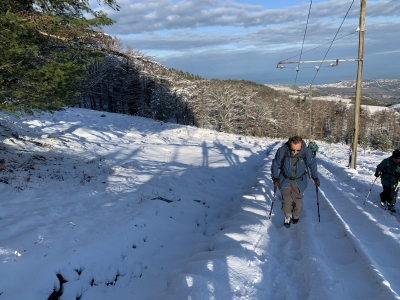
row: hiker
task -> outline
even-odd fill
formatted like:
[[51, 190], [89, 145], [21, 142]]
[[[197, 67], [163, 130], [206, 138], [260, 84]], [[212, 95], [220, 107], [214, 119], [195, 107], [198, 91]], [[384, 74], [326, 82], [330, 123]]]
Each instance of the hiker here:
[[311, 140], [308, 146], [309, 149], [310, 147], [310, 151], [311, 150], [314, 157], [316, 156], [316, 152], [318, 151], [318, 146], [314, 140]]
[[[273, 183], [276, 188], [279, 188], [282, 196], [282, 210], [285, 216], [284, 221], [284, 226], [289, 227], [291, 223], [296, 224], [298, 221], [303, 209], [302, 206], [302, 201], [303, 195], [308, 183], [307, 175], [314, 180], [314, 184], [318, 187], [320, 184], [320, 180], [318, 179], [317, 162], [311, 151], [301, 137], [297, 136], [293, 136], [282, 146], [277, 151], [271, 165], [271, 172]], [[312, 172], [310, 177], [309, 169]]]
[[396, 200], [398, 192], [398, 183], [400, 179], [400, 150], [397, 149], [393, 151], [392, 156], [384, 159], [376, 168], [375, 177], [381, 177], [381, 183], [383, 188], [383, 192], [379, 194], [381, 200], [380, 204], [382, 208], [386, 209], [386, 204], [388, 209], [392, 212], [396, 211], [394, 207], [396, 203]]
[[352, 166], [351, 165], [352, 151], [352, 145], [350, 145], [349, 148], [349, 160], [348, 167]]

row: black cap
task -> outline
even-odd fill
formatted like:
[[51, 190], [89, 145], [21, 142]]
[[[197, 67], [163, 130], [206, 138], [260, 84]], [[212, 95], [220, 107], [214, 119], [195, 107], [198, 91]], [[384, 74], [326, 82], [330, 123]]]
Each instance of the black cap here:
[[400, 159], [400, 150], [396, 149], [397, 150], [394, 150], [392, 154], [392, 158], [399, 159]]

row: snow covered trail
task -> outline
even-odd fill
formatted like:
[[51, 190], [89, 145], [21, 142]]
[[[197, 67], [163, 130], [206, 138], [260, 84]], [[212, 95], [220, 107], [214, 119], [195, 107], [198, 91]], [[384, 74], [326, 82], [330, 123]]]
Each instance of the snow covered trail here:
[[[266, 292], [266, 299], [328, 299], [330, 295], [322, 289], [329, 281], [323, 270], [322, 262], [318, 248], [318, 241], [313, 241], [313, 234], [310, 229], [310, 213], [305, 210], [299, 223], [287, 228], [283, 226], [283, 219], [284, 215], [281, 211], [281, 194], [277, 190], [277, 198], [274, 207], [274, 212], [268, 227], [267, 232], [270, 239], [268, 250], [269, 256], [263, 270], [266, 280], [267, 285]], [[274, 150], [269, 156], [267, 161], [264, 166], [270, 189], [271, 187], [270, 171], [271, 163], [277, 149], [282, 145], [278, 144]]]
[[[271, 283], [269, 298], [274, 299], [318, 299], [395, 299], [398, 295], [384, 283], [381, 276], [370, 265], [368, 254], [362, 253], [355, 243], [354, 238], [339, 214], [330, 204], [330, 199], [335, 200], [339, 192], [331, 186], [335, 181], [325, 180], [324, 176], [328, 176], [325, 168], [319, 164], [319, 171], [321, 175], [321, 188], [317, 190], [311, 179], [303, 199], [304, 211], [298, 224], [293, 225], [288, 229], [283, 226], [283, 213], [279, 212], [280, 206], [279, 204], [271, 221], [274, 226], [269, 227], [268, 233], [271, 241], [270, 252], [276, 254], [271, 263], [266, 263], [264, 271], [270, 280], [266, 280]], [[317, 195], [320, 209], [320, 223], [318, 215]], [[349, 277], [355, 279], [351, 281], [341, 279]], [[269, 169], [269, 161], [265, 166]], [[340, 181], [339, 186], [345, 184]]]
[[[267, 286], [263, 272], [263, 267], [267, 260], [268, 254], [268, 247], [270, 238], [267, 233], [268, 227], [272, 226], [268, 216], [270, 208], [267, 202], [271, 203], [273, 196], [270, 187], [269, 170], [263, 165], [257, 172], [256, 180], [248, 183], [249, 188], [245, 192], [242, 197], [241, 203], [237, 210], [228, 221], [221, 223], [221, 231], [213, 236], [209, 241], [197, 245], [192, 249], [190, 257], [182, 269], [177, 270], [169, 275], [168, 282], [168, 288], [151, 299], [168, 299], [172, 300], [179, 299], [263, 299]], [[267, 155], [275, 151], [279, 143], [267, 146]]]
[[[380, 232], [369, 232], [375, 228], [380, 228], [353, 200], [349, 199], [346, 193], [355, 193], [353, 188], [346, 184], [350, 175], [345, 173], [340, 180], [325, 167], [328, 163], [321, 161], [319, 168], [321, 175], [321, 188], [317, 190], [311, 179], [304, 198], [304, 211], [298, 224], [286, 229], [283, 225], [283, 214], [280, 210], [280, 193], [277, 192], [271, 220], [268, 217], [273, 199], [273, 187], [270, 176], [271, 163], [276, 151], [282, 145], [278, 143], [267, 149], [267, 156], [257, 174], [257, 181], [243, 196], [241, 205], [229, 221], [222, 224], [220, 233], [213, 237], [211, 241], [195, 247], [190, 258], [183, 269], [170, 276], [169, 288], [154, 299], [313, 299], [398, 299], [397, 287], [391, 286], [398, 265], [391, 270], [381, 270], [372, 257], [380, 253], [371, 253], [363, 239], [370, 234], [369, 241], [387, 243], [397, 249], [396, 241], [379, 241]], [[388, 260], [384, 261], [387, 251], [380, 252], [381, 264], [387, 264], [398, 252], [394, 251]], [[358, 215], [353, 219], [362, 221], [351, 222], [351, 210]], [[361, 232], [353, 233], [354, 226], [361, 226]], [[318, 216], [317, 195], [320, 208], [320, 222]], [[229, 289], [218, 289], [223, 285], [229, 284]], [[360, 181], [358, 188], [363, 191], [362, 185], [368, 185]], [[204, 276], [204, 269], [210, 270], [209, 276]], [[368, 228], [363, 230], [364, 222]], [[357, 192], [360, 201], [362, 196]]]

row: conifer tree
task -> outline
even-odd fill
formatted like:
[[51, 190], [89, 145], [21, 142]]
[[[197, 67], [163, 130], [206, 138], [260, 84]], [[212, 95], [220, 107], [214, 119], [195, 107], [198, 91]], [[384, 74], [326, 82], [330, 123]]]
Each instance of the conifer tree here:
[[[105, 13], [91, 9], [87, 0], [0, 0], [0, 110], [22, 110], [26, 112], [31, 112], [35, 110], [53, 110], [61, 108], [64, 104], [71, 104], [84, 89], [83, 81], [87, 75], [86, 69], [88, 62], [94, 59], [103, 57], [112, 40], [109, 36], [101, 33], [101, 26], [110, 25], [114, 23]], [[114, 0], [101, 0], [103, 4], [118, 10], [118, 6]], [[86, 17], [91, 14], [91, 18]]]

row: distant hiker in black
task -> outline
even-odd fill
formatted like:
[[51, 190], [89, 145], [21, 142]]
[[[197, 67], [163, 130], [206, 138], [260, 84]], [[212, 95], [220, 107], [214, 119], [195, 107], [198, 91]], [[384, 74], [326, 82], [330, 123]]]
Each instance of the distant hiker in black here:
[[349, 148], [349, 160], [348, 167], [352, 166], [351, 165], [352, 151], [352, 145], [350, 145]]
[[380, 204], [382, 208], [386, 208], [386, 203], [388, 210], [394, 212], [396, 211], [394, 207], [396, 203], [396, 200], [398, 192], [398, 183], [400, 179], [400, 150], [397, 149], [393, 151], [392, 156], [385, 159], [377, 166], [375, 173], [375, 177], [381, 177], [381, 183], [383, 188], [383, 192], [379, 194], [381, 200]]
[[307, 173], [309, 178], [310, 176], [309, 172], [311, 171], [311, 178], [313, 179], [316, 186], [320, 186], [320, 180], [318, 179], [317, 164], [316, 159], [304, 141], [298, 136], [294, 136], [288, 140], [285, 144], [278, 149], [272, 162], [271, 171], [274, 186], [279, 188], [282, 195], [282, 211], [285, 213], [284, 226], [289, 227], [291, 222], [295, 224], [298, 222], [300, 214], [302, 213], [302, 198], [308, 182]]

